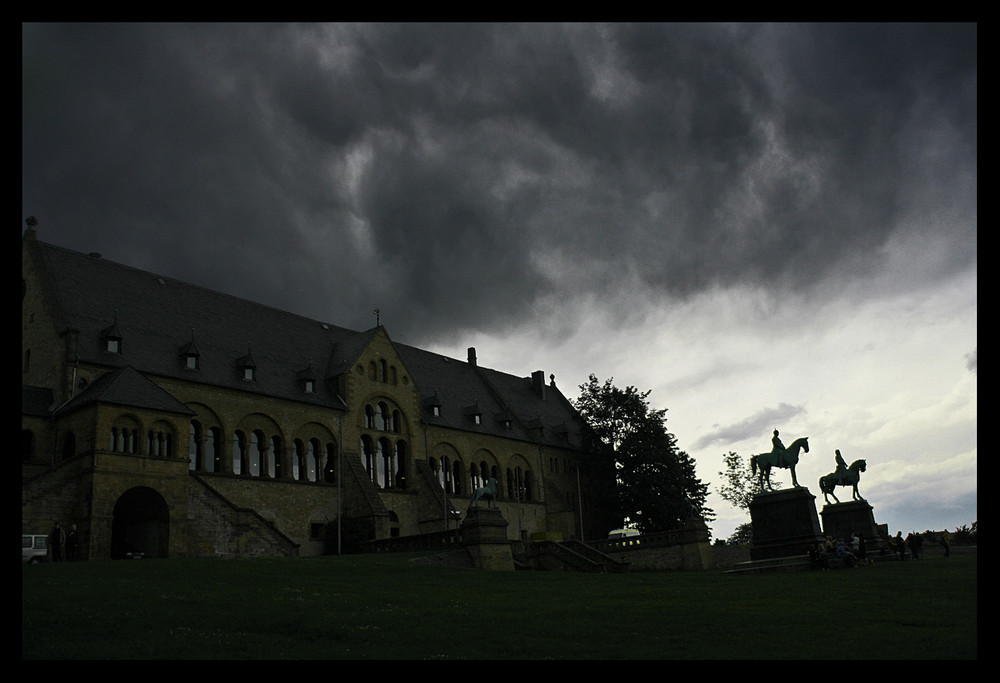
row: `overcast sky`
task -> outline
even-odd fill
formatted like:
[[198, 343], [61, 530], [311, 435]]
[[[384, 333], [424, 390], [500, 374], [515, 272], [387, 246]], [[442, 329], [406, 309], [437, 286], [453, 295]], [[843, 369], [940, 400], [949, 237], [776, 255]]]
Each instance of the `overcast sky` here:
[[809, 435], [812, 451], [801, 459], [797, 478], [824, 504], [816, 480], [834, 469], [834, 450], [869, 463], [859, 489], [891, 532], [957, 527], [977, 520], [977, 29], [975, 25], [544, 24], [92, 25], [25, 24], [22, 30], [22, 218], [37, 216], [40, 239], [350, 328], [372, 328], [375, 307], [392, 339], [464, 359], [468, 346], [476, 346], [480, 364], [524, 377], [541, 368], [572, 399], [590, 374], [645, 391], [712, 490], [713, 536], [724, 538], [749, 517], [716, 496], [725, 452], [768, 452], [775, 427], [786, 442]]

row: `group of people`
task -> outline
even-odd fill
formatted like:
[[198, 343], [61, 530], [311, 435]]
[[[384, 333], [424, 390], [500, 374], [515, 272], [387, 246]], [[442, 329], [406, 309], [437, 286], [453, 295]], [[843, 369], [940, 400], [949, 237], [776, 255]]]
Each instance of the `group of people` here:
[[63, 548], [65, 545], [65, 561], [71, 561], [77, 560], [77, 547], [79, 536], [76, 525], [71, 525], [69, 531], [64, 535], [59, 523], [56, 523], [53, 528], [48, 537], [49, 560], [53, 562], [58, 562], [63, 561]]
[[[897, 555], [899, 560], [906, 560], [906, 548], [909, 547], [912, 558], [918, 560], [924, 557], [923, 544], [924, 540], [923, 535], [911, 532], [904, 540], [900, 531], [894, 537], [889, 538], [889, 545]], [[940, 542], [944, 550], [945, 557], [950, 557], [950, 547], [952, 538], [952, 534], [946, 530], [941, 533]]]
[[848, 567], [866, 566], [873, 563], [868, 554], [864, 537], [858, 532], [853, 532], [849, 540], [837, 539], [827, 536], [824, 542], [816, 542], [810, 550], [810, 561], [813, 567], [819, 569], [826, 569], [837, 564]]

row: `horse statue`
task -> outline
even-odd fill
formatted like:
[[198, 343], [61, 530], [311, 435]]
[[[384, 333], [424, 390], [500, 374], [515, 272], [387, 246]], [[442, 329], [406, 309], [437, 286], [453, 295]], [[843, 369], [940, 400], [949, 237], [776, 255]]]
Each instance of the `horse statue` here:
[[819, 479], [819, 485], [824, 495], [824, 499], [829, 503], [828, 494], [834, 497], [834, 499], [837, 503], [841, 503], [834, 493], [835, 486], [853, 486], [853, 500], [863, 500], [858, 491], [858, 485], [860, 477], [860, 472], [866, 471], [866, 460], [860, 459], [854, 461], [846, 470], [841, 473], [834, 472], [826, 475]]
[[771, 467], [790, 469], [793, 485], [796, 489], [799, 485], [796, 478], [795, 467], [798, 462], [799, 450], [809, 453], [808, 437], [803, 437], [796, 440], [786, 449], [756, 455], [751, 457], [752, 474], [756, 474], [759, 470], [759, 481], [762, 489], [766, 488], [773, 491], [769, 481]]
[[497, 494], [497, 482], [496, 478], [490, 478], [485, 486], [478, 488], [474, 491], [470, 501], [470, 507], [473, 505], [478, 508], [478, 500], [485, 499], [490, 502], [490, 507], [495, 507], [495, 503]]

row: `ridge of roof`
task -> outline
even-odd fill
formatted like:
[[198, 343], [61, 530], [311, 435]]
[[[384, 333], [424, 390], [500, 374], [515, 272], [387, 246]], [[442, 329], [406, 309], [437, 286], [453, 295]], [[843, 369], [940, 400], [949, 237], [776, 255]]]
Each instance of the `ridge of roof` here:
[[[33, 245], [47, 274], [45, 287], [57, 298], [61, 324], [79, 331], [77, 350], [81, 361], [118, 369], [141, 368], [143, 373], [227, 387], [346, 411], [347, 406], [331, 381], [350, 369], [383, 326], [359, 332], [215, 290], [37, 240]], [[565, 437], [555, 437], [554, 425], [576, 424], [577, 412], [553, 385], [544, 387], [547, 399], [541, 398], [529, 378], [483, 367], [389, 339], [420, 392], [421, 402], [436, 393], [447, 409], [438, 420], [422, 410], [421, 416], [430, 422], [460, 429], [504, 434], [510, 438], [566, 444]], [[98, 332], [114, 326], [122, 340], [120, 354], [110, 353], [102, 344]], [[238, 370], [238, 359], [252, 356], [257, 378], [247, 382]], [[303, 391], [301, 378], [307, 367], [318, 375], [312, 395]], [[477, 425], [463, 409], [474, 404], [479, 404], [483, 420]], [[186, 353], [198, 354], [198, 370], [186, 368], [181, 356]]]

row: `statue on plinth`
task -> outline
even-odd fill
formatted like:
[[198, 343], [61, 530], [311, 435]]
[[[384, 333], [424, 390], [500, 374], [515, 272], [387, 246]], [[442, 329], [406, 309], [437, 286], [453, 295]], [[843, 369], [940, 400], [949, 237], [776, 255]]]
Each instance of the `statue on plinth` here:
[[760, 454], [751, 457], [752, 474], [757, 474], [759, 469], [759, 481], [762, 488], [773, 490], [770, 484], [769, 478], [771, 467], [790, 469], [793, 487], [799, 488], [796, 476], [795, 467], [798, 461], [800, 451], [809, 452], [808, 437], [803, 437], [796, 440], [786, 449], [779, 438], [779, 432], [775, 428], [772, 438], [772, 452]]
[[863, 500], [858, 491], [858, 485], [860, 478], [860, 472], [866, 471], [866, 463], [864, 459], [855, 460], [850, 466], [846, 466], [839, 449], [835, 451], [836, 470], [820, 478], [819, 483], [820, 488], [824, 495], [824, 499], [829, 503], [828, 495], [832, 496], [836, 502], [840, 503], [834, 492], [835, 486], [853, 486], [853, 500]]
[[474, 506], [478, 508], [479, 499], [485, 499], [490, 503], [490, 507], [495, 507], [495, 503], [497, 495], [497, 482], [496, 478], [489, 478], [486, 486], [478, 488], [474, 491], [470, 501], [470, 508]]

